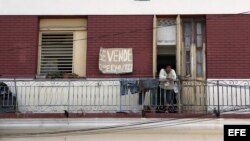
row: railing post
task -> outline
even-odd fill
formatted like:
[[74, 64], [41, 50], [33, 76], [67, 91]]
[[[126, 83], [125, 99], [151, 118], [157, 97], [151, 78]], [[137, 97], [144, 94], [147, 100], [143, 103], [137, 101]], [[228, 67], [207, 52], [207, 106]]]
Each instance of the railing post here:
[[120, 102], [119, 107], [119, 111], [115, 112], [118, 113], [124, 113], [126, 112], [122, 110], [122, 97], [121, 92], [119, 98], [120, 96], [120, 100], [119, 104]]
[[14, 78], [14, 85], [15, 89], [16, 99], [15, 98], [16, 102], [15, 100], [16, 108], [17, 109], [15, 109], [17, 113], [18, 107], [18, 96], [16, 82], [16, 78]]
[[181, 93], [181, 84], [180, 80], [178, 81], [177, 82], [178, 95], [177, 93], [178, 97], [178, 113], [181, 113], [181, 95], [180, 97]]
[[219, 89], [219, 80], [217, 80], [217, 97], [218, 101], [217, 110], [218, 118], [220, 115], [220, 102]]
[[68, 102], [67, 111], [69, 112], [70, 99], [70, 85], [71, 81], [69, 79], [68, 84]]
[[120, 98], [120, 103], [119, 108], [119, 112], [122, 112], [122, 99], [121, 92], [119, 96]]
[[[116, 113], [126, 113], [122, 110], [122, 95], [121, 95], [121, 87], [123, 86], [120, 84], [120, 93], [119, 93], [119, 97], [120, 99], [119, 98], [120, 102], [119, 102], [119, 111], [116, 112]], [[121, 82], [120, 82], [121, 83]]]

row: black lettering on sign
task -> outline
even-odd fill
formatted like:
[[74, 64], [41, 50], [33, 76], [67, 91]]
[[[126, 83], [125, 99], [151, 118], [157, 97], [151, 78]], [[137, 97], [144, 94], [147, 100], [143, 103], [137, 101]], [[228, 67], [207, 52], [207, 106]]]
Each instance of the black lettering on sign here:
[[107, 74], [117, 74], [132, 73], [133, 71], [133, 55], [132, 48], [100, 48], [99, 57], [99, 69], [102, 73]]

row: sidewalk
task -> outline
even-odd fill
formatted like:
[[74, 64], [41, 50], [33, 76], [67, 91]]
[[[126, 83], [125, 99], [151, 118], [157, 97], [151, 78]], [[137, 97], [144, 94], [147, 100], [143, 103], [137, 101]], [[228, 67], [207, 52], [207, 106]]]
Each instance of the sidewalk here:
[[199, 140], [209, 141], [214, 140], [223, 141], [223, 124], [246, 124], [250, 125], [250, 119], [229, 119], [201, 118], [203, 119], [195, 118], [178, 119], [174, 118], [163, 119], [155, 118], [91, 118], [89, 119], [75, 118], [73, 119], [0, 119], [0, 140], [2, 141], [13, 140], [11, 141], [22, 140], [28, 141], [31, 140], [37, 140], [41, 141], [56, 140], [65, 141], [63, 140], [71, 141], [75, 141], [84, 139], [93, 140], [111, 141], [114, 140], [149, 140], [166, 140], [166, 138], [173, 140]]

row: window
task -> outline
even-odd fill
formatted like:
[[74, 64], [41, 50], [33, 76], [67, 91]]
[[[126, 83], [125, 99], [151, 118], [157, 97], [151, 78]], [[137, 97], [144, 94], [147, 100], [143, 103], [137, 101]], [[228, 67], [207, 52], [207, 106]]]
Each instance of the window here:
[[171, 19], [159, 19], [157, 22], [157, 45], [176, 45], [176, 21]]
[[202, 77], [203, 75], [203, 24], [201, 22], [197, 22], [196, 24], [195, 22], [196, 30], [196, 35], [195, 33], [196, 37], [196, 71], [197, 77]]
[[73, 48], [73, 32], [63, 33], [65, 32], [61, 32], [55, 33], [57, 32], [53, 32], [51, 33], [42, 33], [42, 37], [41, 56], [41, 69], [40, 74], [46, 74], [50, 72], [56, 72], [58, 71], [68, 73], [72, 73]]
[[184, 19], [182, 23], [183, 35], [183, 41], [184, 59], [185, 75], [191, 77], [191, 76], [198, 77], [204, 77], [204, 27], [205, 27], [203, 22], [200, 21], [202, 20], [197, 21], [194, 19]]
[[86, 61], [86, 48], [87, 44], [85, 38], [86, 40], [86, 20], [82, 19], [40, 19], [40, 36], [39, 51], [40, 51], [39, 55], [38, 72], [39, 75], [45, 75], [51, 72], [70, 73], [74, 73], [82, 77], [86, 76], [85, 75]]
[[184, 38], [184, 42], [185, 58], [185, 75], [187, 76], [191, 76], [191, 50], [192, 36], [191, 31], [192, 29], [191, 22], [185, 22], [184, 21], [183, 26], [184, 32], [183, 30]]

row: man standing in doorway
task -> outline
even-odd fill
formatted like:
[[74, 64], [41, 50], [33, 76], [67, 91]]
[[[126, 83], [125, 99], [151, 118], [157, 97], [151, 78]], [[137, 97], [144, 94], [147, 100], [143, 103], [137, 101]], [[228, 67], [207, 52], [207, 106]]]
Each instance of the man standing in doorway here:
[[174, 104], [176, 104], [176, 98], [174, 90], [174, 81], [175, 81], [177, 76], [176, 75], [175, 71], [170, 65], [166, 65], [165, 68], [163, 68], [161, 69], [159, 74], [160, 84], [160, 104], [163, 105], [167, 105], [167, 110], [169, 110], [169, 106], [172, 106], [170, 107], [174, 108]]

